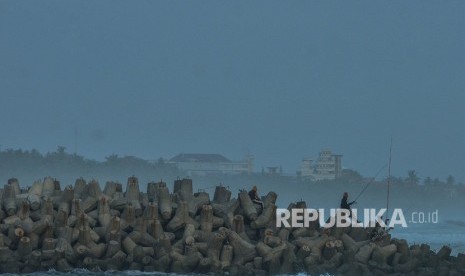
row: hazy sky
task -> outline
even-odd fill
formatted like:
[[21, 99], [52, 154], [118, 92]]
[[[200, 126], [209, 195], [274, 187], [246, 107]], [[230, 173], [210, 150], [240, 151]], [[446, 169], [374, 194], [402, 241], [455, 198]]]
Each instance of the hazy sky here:
[[315, 157], [322, 148], [328, 147], [343, 155], [343, 166], [359, 170], [367, 176], [375, 174], [388, 160], [389, 140], [393, 137], [393, 170], [396, 175], [406, 175], [407, 170], [416, 169], [421, 177], [430, 176], [444, 178], [451, 173], [459, 180], [465, 180], [465, 15], [465, 1], [112, 1], [3, 1], [0, 5], [0, 142], [2, 148], [38, 148], [41, 152], [54, 151], [57, 145], [65, 145], [70, 153], [74, 151], [74, 129], [78, 130], [77, 152], [85, 156], [99, 160], [112, 153], [138, 156], [149, 159], [168, 158], [182, 152], [221, 153], [232, 159], [241, 159], [248, 151], [256, 156], [256, 167], [282, 165], [285, 172], [292, 173], [298, 170], [302, 157]]

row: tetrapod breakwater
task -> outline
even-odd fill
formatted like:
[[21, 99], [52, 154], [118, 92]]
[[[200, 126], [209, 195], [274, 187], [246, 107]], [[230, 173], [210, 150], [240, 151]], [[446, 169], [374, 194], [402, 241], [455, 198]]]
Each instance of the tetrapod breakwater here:
[[[244, 275], [266, 275], [306, 273], [316, 275], [327, 273], [341, 275], [465, 275], [465, 254], [452, 255], [449, 246], [444, 246], [436, 253], [427, 244], [413, 245], [402, 239], [391, 239], [389, 235], [379, 241], [372, 241], [369, 236], [370, 229], [351, 227], [322, 228], [316, 220], [307, 227], [276, 227], [276, 200], [278, 195], [270, 190], [263, 198], [263, 206], [254, 204], [246, 191], [240, 191], [236, 194], [221, 185], [216, 188], [212, 199], [208, 193], [201, 191], [194, 193], [191, 179], [176, 179], [171, 191], [164, 181], [148, 183], [146, 191], [141, 191], [137, 177], [128, 177], [124, 192], [122, 183], [106, 182], [103, 191], [96, 179], [89, 182], [81, 178], [77, 179], [74, 185], [62, 188], [58, 180], [48, 177], [34, 182], [30, 188], [21, 188], [17, 179], [11, 178], [0, 191], [0, 273], [29, 273], [53, 269], [64, 272], [79, 268], [95, 271], [115, 271], [132, 270], [155, 272]], [[287, 208], [308, 208], [305, 201], [291, 202]]]

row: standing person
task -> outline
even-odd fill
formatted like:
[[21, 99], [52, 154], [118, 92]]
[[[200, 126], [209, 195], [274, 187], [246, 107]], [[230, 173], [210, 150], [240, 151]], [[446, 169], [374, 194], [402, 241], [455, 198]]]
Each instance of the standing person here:
[[355, 201], [353, 201], [348, 203], [348, 196], [349, 196], [347, 192], [344, 192], [343, 197], [341, 200], [340, 209], [344, 209], [349, 210], [350, 214], [349, 216], [351, 217], [351, 205], [357, 202]]
[[261, 205], [262, 209], [264, 207], [263, 204], [263, 203], [258, 195], [257, 191], [257, 187], [255, 186], [253, 186], [252, 190], [250, 190], [248, 194], [253, 203]]

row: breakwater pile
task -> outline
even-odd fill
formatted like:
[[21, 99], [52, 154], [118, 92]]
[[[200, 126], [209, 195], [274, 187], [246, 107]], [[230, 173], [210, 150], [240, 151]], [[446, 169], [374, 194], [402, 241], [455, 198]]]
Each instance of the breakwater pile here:
[[[103, 190], [95, 179], [87, 183], [84, 179], [77, 179], [74, 185], [61, 188], [60, 182], [47, 176], [44, 180], [35, 181], [29, 189], [21, 188], [17, 179], [10, 179], [0, 191], [0, 273], [27, 273], [54, 269], [65, 272], [78, 268], [84, 268], [91, 271], [132, 270], [183, 273], [208, 273], [238, 275], [292, 274], [303, 271], [310, 274], [365, 275], [405, 274], [432, 275], [465, 275], [465, 255], [451, 256], [451, 249], [445, 245], [437, 252], [432, 251], [428, 245], [409, 245], [406, 240], [386, 238], [373, 242], [369, 237], [370, 229], [346, 227], [321, 228], [317, 222], [311, 222], [308, 227], [292, 228], [276, 228], [276, 204], [277, 194], [271, 191], [263, 199], [263, 206], [254, 204], [246, 191], [239, 191], [236, 197], [225, 187], [217, 185], [212, 199], [206, 191], [194, 193], [191, 179], [175, 180], [172, 192], [164, 182], [148, 183], [146, 192], [140, 191], [137, 177], [130, 177], [123, 192], [123, 185], [115, 182], [107, 182]], [[303, 201], [289, 204], [288, 208], [307, 208], [307, 204]]]

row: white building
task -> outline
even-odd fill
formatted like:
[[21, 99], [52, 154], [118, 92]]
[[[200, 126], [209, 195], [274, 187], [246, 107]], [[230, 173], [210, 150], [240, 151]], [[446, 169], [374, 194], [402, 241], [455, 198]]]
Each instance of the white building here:
[[244, 160], [238, 161], [232, 161], [219, 154], [188, 154], [182, 153], [170, 159], [168, 163], [175, 164], [180, 169], [186, 171], [190, 175], [198, 175], [221, 174], [249, 174], [253, 172], [253, 167], [254, 155], [247, 155]]
[[302, 160], [300, 174], [303, 179], [318, 180], [329, 180], [336, 179], [341, 174], [342, 168], [342, 155], [332, 154], [332, 151], [328, 149], [325, 149], [320, 152], [319, 156], [316, 161], [315, 165], [312, 164], [312, 160], [307, 158]]
[[314, 174], [313, 160], [311, 159], [305, 158], [302, 160], [300, 172], [300, 176], [305, 179], [312, 179]]

